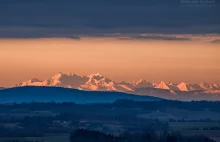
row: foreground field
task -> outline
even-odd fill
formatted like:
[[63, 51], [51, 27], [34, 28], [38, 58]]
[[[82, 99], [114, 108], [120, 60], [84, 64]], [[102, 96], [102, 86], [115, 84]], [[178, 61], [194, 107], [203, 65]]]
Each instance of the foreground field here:
[[120, 135], [125, 132], [129, 132], [130, 134], [145, 133], [149, 131], [160, 132], [179, 132], [184, 136], [204, 135], [217, 141], [220, 139], [220, 102], [187, 102], [169, 101], [145, 102], [137, 102], [129, 100], [118, 100], [112, 103], [81, 104], [77, 104], [68, 102], [60, 103], [51, 102], [45, 103], [36, 103], [38, 102], [16, 104], [18, 103], [8, 104], [0, 104], [0, 142], [14, 142], [17, 140], [20, 142], [34, 141], [35, 142], [68, 142], [70, 134], [68, 134], [74, 130], [82, 129], [91, 130], [96, 130], [106, 134]]
[[12, 141], [15, 140], [24, 141], [26, 140], [31, 141], [46, 142], [69, 142], [69, 134], [46, 134], [45, 136], [41, 137], [12, 137], [14, 138], [10, 137], [0, 137], [0, 142]]
[[[12, 141], [15, 140], [26, 141], [26, 140], [30, 141], [47, 142], [69, 142], [69, 134], [67, 133], [63, 134], [63, 133], [59, 134], [46, 134], [45, 136], [41, 137], [13, 137], [15, 138], [7, 137], [0, 137], [0, 142]], [[211, 138], [217, 142], [220, 142], [220, 130], [181, 130], [177, 132], [179, 132], [184, 136], [191, 136], [200, 135], [204, 135], [210, 138]]]
[[187, 130], [192, 129], [190, 130], [194, 129], [198, 129], [202, 130], [203, 128], [207, 128], [211, 127], [220, 126], [220, 122], [169, 122], [169, 125], [172, 130]]
[[217, 142], [220, 142], [220, 130], [182, 130], [180, 131], [179, 131], [182, 135], [187, 136], [188, 136], [203, 135], [208, 137], [211, 138]]

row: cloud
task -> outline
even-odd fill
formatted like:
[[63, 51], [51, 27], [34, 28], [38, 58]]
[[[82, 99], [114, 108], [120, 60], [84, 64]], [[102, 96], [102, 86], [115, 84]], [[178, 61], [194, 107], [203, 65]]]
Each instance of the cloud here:
[[131, 40], [135, 39], [146, 40], [169, 40], [184, 41], [190, 41], [191, 39], [192, 38], [184, 37], [179, 37], [171, 35], [143, 35], [145, 36], [140, 35], [138, 36], [123, 37], [119, 37], [118, 39], [125, 40]]
[[210, 41], [213, 43], [220, 43], [220, 39], [215, 39], [217, 40]]
[[[93, 35], [98, 33], [103, 34], [119, 33], [126, 34], [139, 34], [143, 33], [162, 34], [201, 34], [220, 33], [220, 19], [218, 18], [218, 13], [220, 13], [220, 7], [216, 2], [215, 6], [187, 6], [182, 4], [180, 0], [166, 0], [168, 1], [160, 0], [153, 1], [143, 0], [128, 0], [124, 1], [114, 0], [80, 0], [82, 1], [74, 0], [8, 0], [6, 1], [0, 1], [0, 37], [22, 37], [26, 38], [33, 37], [63, 37], [71, 35]], [[162, 37], [151, 37], [154, 38], [164, 38]]]

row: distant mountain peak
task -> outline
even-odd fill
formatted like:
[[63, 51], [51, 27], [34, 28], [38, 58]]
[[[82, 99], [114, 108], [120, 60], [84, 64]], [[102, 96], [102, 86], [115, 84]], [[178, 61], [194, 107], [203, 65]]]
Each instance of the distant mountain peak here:
[[187, 85], [191, 85], [191, 84], [186, 82], [182, 82], [178, 84]]
[[42, 81], [36, 78], [33, 78], [29, 80], [18, 84], [14, 86], [42, 86], [41, 83]]
[[169, 88], [168, 84], [166, 84], [166, 82], [161, 80], [160, 83], [155, 87], [158, 88], [163, 89], [170, 90], [170, 86]]
[[63, 73], [60, 72], [56, 73], [53, 77], [52, 75], [51, 79], [58, 79], [62, 77], [63, 75]]
[[99, 73], [93, 73], [95, 74], [90, 74], [89, 77], [105, 77]]
[[162, 81], [161, 79], [160, 83], [155, 86], [155, 88], [169, 90], [179, 90], [178, 87], [170, 82], [166, 81]]
[[112, 90], [117, 91], [116, 87], [115, 86], [115, 82], [109, 79], [104, 77], [104, 76], [99, 73], [94, 73], [96, 74], [91, 74], [87, 76], [88, 78], [88, 79], [84, 84], [79, 87], [86, 90], [102, 90], [100, 91], [107, 90]]
[[54, 75], [55, 76], [62, 76], [64, 74], [61, 72], [59, 72]]
[[193, 90], [191, 86], [190, 87], [189, 83], [182, 82], [178, 85], [176, 86], [180, 89], [178, 90], [185, 91], [189, 91]]
[[220, 86], [217, 84], [212, 84], [215, 88], [220, 90]]
[[212, 90], [217, 88], [211, 84], [209, 84], [205, 82], [202, 82], [199, 84], [202, 89], [205, 90]]
[[200, 85], [203, 85], [208, 86], [209, 84], [205, 82], [201, 82]]
[[140, 80], [135, 83], [138, 84], [143, 84], [148, 82], [144, 79], [140, 79]]
[[145, 79], [141, 79], [134, 83], [135, 86], [140, 88], [141, 87], [153, 87], [152, 83], [145, 80]]
[[42, 81], [37, 78], [33, 78], [29, 81], [32, 82], [40, 82]]
[[83, 90], [87, 90], [108, 91], [113, 91], [128, 92], [132, 92], [139, 88], [149, 88], [149, 89], [153, 88], [169, 90], [172, 90], [172, 94], [174, 94], [174, 90], [177, 95], [179, 91], [196, 91], [194, 90], [201, 91], [205, 91], [210, 93], [215, 92], [219, 92], [220, 88], [218, 84], [210, 84], [203, 82], [199, 84], [192, 84], [184, 82], [182, 82], [178, 84], [174, 84], [170, 82], [161, 80], [153, 83], [145, 80], [146, 79], [141, 79], [137, 81], [131, 82], [126, 82], [124, 81], [116, 83], [115, 81], [108, 78], [107, 78], [99, 73], [96, 73], [85, 76], [81, 76], [73, 73], [66, 73], [58, 72], [53, 76], [46, 80], [42, 81], [36, 78], [34, 78], [30, 80], [22, 82], [15, 86], [54, 86], [68, 88], [73, 88]]
[[68, 73], [64, 73], [64, 75], [71, 76], [80, 76], [78, 75], [73, 73], [67, 72]]

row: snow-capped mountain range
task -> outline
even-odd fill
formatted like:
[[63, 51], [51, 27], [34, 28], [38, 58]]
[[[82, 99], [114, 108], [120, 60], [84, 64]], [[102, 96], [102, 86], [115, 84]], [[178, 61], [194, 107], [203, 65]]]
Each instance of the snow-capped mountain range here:
[[105, 77], [99, 73], [93, 74], [86, 76], [82, 76], [71, 73], [57, 73], [52, 77], [46, 80], [42, 81], [36, 78], [17, 84], [16, 86], [55, 86], [69, 88], [73, 88], [83, 90], [87, 90], [106, 91], [110, 91], [131, 92], [135, 92], [136, 89], [141, 88], [154, 88], [166, 90], [169, 90], [174, 94], [179, 91], [189, 92], [190, 91], [200, 91], [212, 93], [220, 93], [220, 86], [217, 84], [199, 83], [201, 84], [193, 84], [182, 82], [178, 84], [174, 84], [170, 82], [162, 81], [154, 82], [150, 82], [143, 79], [139, 80], [140, 81], [126, 82], [116, 82], [110, 79]]

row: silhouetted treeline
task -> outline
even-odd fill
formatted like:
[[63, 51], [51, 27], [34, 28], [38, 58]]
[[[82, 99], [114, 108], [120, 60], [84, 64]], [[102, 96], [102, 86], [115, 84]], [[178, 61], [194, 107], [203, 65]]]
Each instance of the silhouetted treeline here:
[[[73, 112], [79, 112], [84, 111], [89, 113], [98, 112], [108, 109], [121, 108], [128, 108], [126, 109], [133, 108], [140, 108], [149, 111], [160, 109], [161, 110], [168, 108], [174, 108], [187, 110], [194, 111], [203, 111], [204, 109], [208, 109], [211, 111], [216, 112], [220, 112], [220, 102], [218, 101], [198, 101], [184, 102], [180, 101], [162, 100], [160, 101], [140, 102], [129, 100], [118, 100], [112, 103], [106, 103], [86, 104], [77, 104], [69, 102], [57, 103], [53, 102], [43, 103], [34, 102], [30, 103], [25, 103], [15, 104], [17, 103], [9, 104], [0, 104], [0, 112], [10, 112], [11, 110], [15, 110], [32, 111], [40, 110], [43, 111], [48, 111], [64, 113]], [[130, 110], [129, 112], [130, 114], [134, 111]]]
[[118, 100], [111, 104], [118, 107], [135, 108], [139, 107], [144, 109], [151, 110], [163, 109], [170, 108], [174, 108], [187, 110], [194, 111], [203, 111], [204, 109], [208, 109], [214, 112], [220, 112], [220, 101], [192, 101], [188, 102], [184, 101], [164, 100], [159, 101], [155, 102], [139, 102], [131, 100], [126, 100], [120, 99], [122, 100]]
[[80, 129], [82, 130], [77, 130], [71, 133], [70, 138], [70, 142], [215, 142], [215, 141], [204, 136], [182, 136], [182, 135], [178, 133], [174, 133], [160, 132], [158, 135], [157, 133], [153, 131], [141, 133], [132, 134], [126, 133], [122, 135], [118, 136], [109, 135], [101, 132], [95, 131], [84, 130]]

